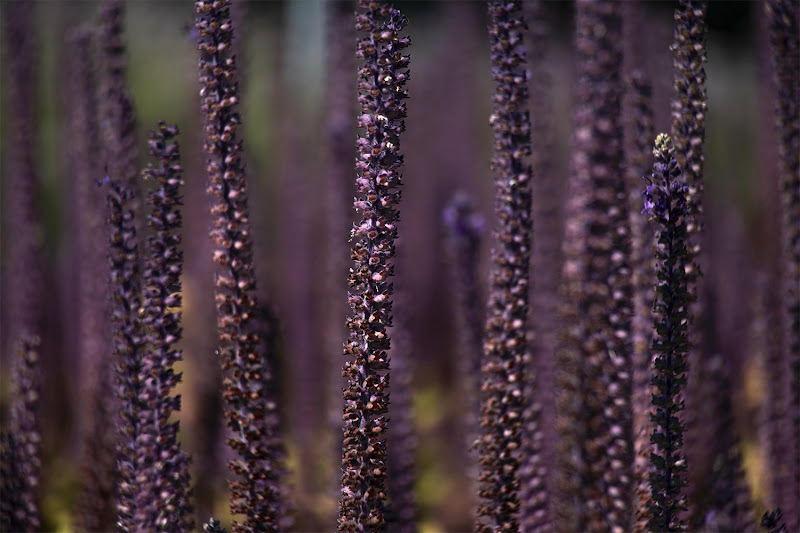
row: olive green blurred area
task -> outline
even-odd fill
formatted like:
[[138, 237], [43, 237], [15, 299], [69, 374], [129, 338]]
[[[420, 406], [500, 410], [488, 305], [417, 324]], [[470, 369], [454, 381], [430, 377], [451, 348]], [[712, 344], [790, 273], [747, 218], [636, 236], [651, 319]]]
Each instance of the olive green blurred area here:
[[[449, 149], [446, 125], [457, 115], [466, 115], [476, 131], [476, 175], [484, 179], [464, 184], [490, 221], [494, 190], [489, 165], [492, 139], [488, 120], [492, 93], [484, 3], [419, 1], [396, 3], [409, 19], [407, 30], [412, 40], [406, 140], [401, 148], [406, 160], [400, 233], [408, 242], [412, 298], [417, 304], [411, 333], [414, 346], [414, 417], [418, 438], [418, 499], [423, 533], [454, 531], [470, 527], [468, 485], [450, 462], [448, 420], [458, 416], [461, 406], [453, 399], [456, 347], [447, 294], [442, 294], [441, 228], [423, 226], [424, 221], [437, 224], [442, 208], [454, 191], [444, 188], [441, 167], [427, 164], [431, 153]], [[302, 166], [291, 170], [308, 192], [311, 272], [318, 277], [326, 260], [318, 250], [324, 221], [313, 213], [325, 200], [321, 189], [325, 165], [328, 14], [323, 1], [294, 0], [283, 2], [243, 2], [245, 26], [233, 30], [244, 39], [239, 45], [242, 131], [250, 188], [259, 283], [267, 294], [274, 292], [278, 311], [292, 304], [281, 285], [287, 269], [281, 257], [292, 252], [280, 237], [288, 214], [281, 190], [285, 183], [287, 135], [294, 136]], [[709, 11], [706, 173], [710, 236], [717, 263], [747, 258], [739, 273], [746, 277], [774, 236], [764, 234], [771, 213], [764, 204], [763, 184], [770, 172], [772, 102], [765, 99], [768, 68], [760, 57], [759, 4], [748, 2], [711, 2]], [[35, 1], [38, 135], [36, 161], [41, 197], [43, 263], [46, 275], [46, 346], [57, 351], [68, 339], [66, 314], [73, 308], [65, 298], [62, 273], [68, 266], [70, 247], [69, 183], [66, 75], [67, 38], [75, 27], [94, 24], [99, 2], [81, 1]], [[141, 165], [147, 163], [146, 133], [160, 120], [179, 125], [186, 181], [204, 181], [202, 135], [192, 1], [128, 1], [125, 32], [128, 48], [128, 87], [136, 108]], [[78, 433], [77, 391], [70, 383], [70, 354], [49, 357], [57, 366], [48, 373], [43, 400], [44, 472], [44, 530], [69, 531], [77, 481]], [[555, 167], [566, 178], [570, 127], [572, 4], [553, 1], [552, 43], [546, 57], [553, 81], [551, 95], [555, 141]], [[755, 423], [765, 384], [751, 353], [740, 362], [734, 399], [750, 484], [756, 502], [763, 498], [761, 456]], [[671, 74], [672, 2], [647, 3], [648, 42], [642, 44], [651, 54], [651, 70], [662, 75], [654, 81], [656, 131], [668, 131]], [[184, 421], [203, 418], [190, 385], [200, 380], [194, 354], [185, 352], [181, 441], [190, 453], [199, 446]], [[183, 288], [185, 321], [214, 312], [212, 295], [188, 284]], [[333, 516], [336, 496], [322, 490], [311, 496], [301, 494], [298, 514]], [[0, 125], [0, 158], [8, 158], [7, 71], [0, 68], [3, 77]], [[227, 518], [227, 494], [223, 479], [216, 483], [216, 516]], [[8, 355], [0, 372], [0, 407], [8, 409]], [[737, 285], [718, 282], [719, 302], [736, 301]], [[467, 69], [448, 77], [448, 59], [455, 48]], [[290, 372], [281, 372], [283, 399], [297, 397]], [[454, 30], [448, 21], [460, 8], [468, 12], [469, 26]], [[464, 90], [472, 97], [471, 105], [456, 110], [447, 101]], [[7, 221], [0, 215], [0, 249], [6, 262]], [[288, 441], [290, 467], [297, 464], [296, 442]], [[483, 280], [487, 280], [488, 242], [483, 248]], [[7, 181], [5, 165], [0, 165], [3, 200]], [[14, 313], [3, 300], [2, 322]], [[730, 327], [736, 318], [726, 319], [723, 308], [719, 324]], [[184, 209], [203, 211], [208, 206], [187, 204]], [[7, 351], [13, 343], [3, 337], [1, 347]], [[287, 349], [283, 355], [287, 367], [292, 356]], [[193, 480], [208, 473], [193, 471]], [[343, 251], [347, 246], [347, 234], [342, 235]], [[209, 475], [225, 476], [223, 468]], [[331, 474], [320, 470], [320, 480]], [[208, 306], [205, 312], [191, 306]]]

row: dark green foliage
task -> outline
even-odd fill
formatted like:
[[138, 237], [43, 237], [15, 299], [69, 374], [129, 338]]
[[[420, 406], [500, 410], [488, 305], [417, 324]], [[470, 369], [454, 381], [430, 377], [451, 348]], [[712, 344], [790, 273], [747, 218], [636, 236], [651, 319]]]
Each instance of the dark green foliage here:
[[690, 256], [686, 245], [688, 208], [687, 193], [669, 136], [660, 133], [655, 143], [653, 173], [645, 192], [645, 211], [657, 226], [657, 273], [653, 350], [656, 355], [651, 383], [655, 388], [652, 400], [651, 420], [656, 426], [651, 436], [655, 449], [650, 456], [653, 470], [650, 474], [651, 495], [649, 528], [653, 531], [685, 531], [687, 526], [679, 514], [687, 508], [683, 490], [686, 485], [687, 465], [682, 451], [684, 426], [679, 414], [684, 408], [681, 392], [686, 382], [689, 314], [690, 292], [685, 268]]

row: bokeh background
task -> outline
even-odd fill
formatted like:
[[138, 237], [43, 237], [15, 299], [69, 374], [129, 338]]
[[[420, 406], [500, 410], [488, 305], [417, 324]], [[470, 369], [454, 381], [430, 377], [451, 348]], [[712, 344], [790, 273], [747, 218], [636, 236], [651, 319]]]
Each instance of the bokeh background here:
[[[291, 471], [295, 473], [290, 489], [299, 528], [331, 531], [336, 502], [333, 480], [339, 463], [330, 436], [336, 429], [336, 405], [328, 391], [338, 378], [345, 335], [345, 272], [332, 283], [343, 295], [339, 303], [329, 301], [331, 264], [347, 264], [349, 232], [344, 224], [338, 245], [330, 243], [326, 208], [334, 201], [347, 221], [351, 189], [332, 199], [326, 180], [330, 119], [330, 51], [339, 31], [332, 21], [331, 5], [321, 1], [295, 0], [280, 2], [235, 2], [234, 20], [240, 69], [241, 109], [260, 293], [280, 320], [277, 372]], [[470, 530], [471, 487], [459, 452], [464, 405], [456, 373], [458, 354], [442, 210], [459, 190], [469, 195], [492, 226], [493, 186], [489, 163], [492, 142], [489, 124], [491, 86], [484, 2], [397, 2], [409, 19], [407, 30], [412, 42], [407, 127], [401, 146], [406, 159], [397, 276], [398, 297], [404, 301], [402, 345], [410, 363], [419, 513], [425, 533]], [[711, 2], [708, 11], [708, 109], [706, 153], [708, 272], [716, 345], [733, 371], [735, 412], [753, 498], [761, 503], [764, 491], [757, 423], [764, 389], [754, 307], [764, 270], [776, 256], [775, 136], [772, 130], [772, 97], [760, 2]], [[218, 372], [214, 358], [213, 266], [207, 232], [208, 224], [192, 1], [128, 1], [127, 6], [128, 83], [138, 119], [141, 162], [146, 163], [146, 134], [160, 120], [179, 125], [185, 170], [184, 375], [180, 416], [183, 446], [194, 458], [193, 480], [200, 519], [227, 514], [224, 456], [219, 427]], [[44, 530], [68, 531], [76, 490], [86, 383], [77, 349], [74, 276], [76, 231], [69, 162], [67, 38], [77, 26], [94, 24], [98, 1], [36, 1], [37, 138], [36, 167], [39, 186], [45, 321], [42, 351], [45, 369], [42, 411], [44, 456]], [[547, 2], [549, 36], [543, 66], [553, 80], [545, 96], [552, 115], [552, 171], [566, 182], [571, 128], [572, 40], [572, 2]], [[673, 2], [643, 2], [642, 27], [628, 29], [626, 50], [643, 61], [654, 83], [655, 131], [669, 131]], [[8, 402], [9, 359], [14, 339], [8, 338], [7, 267], [8, 220], [2, 215], [0, 252], [2, 351], [0, 375], [0, 406], [5, 414]], [[0, 154], [7, 161], [10, 130], [5, 119], [0, 120]], [[481, 252], [481, 282], [488, 279], [489, 232]], [[2, 67], [2, 111], [7, 116], [7, 69]], [[7, 166], [3, 163], [0, 190], [6, 199]], [[355, 90], [352, 109], [342, 111], [355, 122]]]

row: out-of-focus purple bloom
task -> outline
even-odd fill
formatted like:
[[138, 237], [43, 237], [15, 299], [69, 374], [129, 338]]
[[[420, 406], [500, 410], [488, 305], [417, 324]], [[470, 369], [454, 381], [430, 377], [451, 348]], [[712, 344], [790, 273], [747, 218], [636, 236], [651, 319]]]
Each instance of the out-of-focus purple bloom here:
[[444, 210], [442, 216], [442, 221], [449, 230], [455, 244], [462, 246], [474, 246], [481, 238], [485, 231], [486, 220], [482, 213], [476, 211], [468, 197], [463, 193], [457, 193], [453, 199]]
[[25, 336], [20, 341], [17, 351], [17, 357], [13, 364], [11, 399], [11, 416], [9, 432], [0, 435], [0, 463], [2, 478], [0, 482], [1, 499], [0, 508], [0, 530], [5, 531], [36, 532], [41, 529], [41, 492], [40, 485], [41, 463], [41, 430], [39, 416], [42, 380], [40, 357], [38, 351], [40, 341], [38, 337]]
[[[783, 332], [782, 344], [779, 348], [781, 354], [768, 369], [769, 380], [774, 385], [777, 405], [769, 406], [773, 421], [780, 426], [771, 428], [773, 439], [768, 445], [768, 464], [773, 476], [771, 504], [782, 506], [787, 528], [791, 531], [800, 530], [800, 507], [795, 496], [800, 492], [800, 282], [800, 167], [800, 7], [795, 0], [770, 0], [764, 3], [776, 93], [775, 104], [775, 123], [779, 141], [779, 155], [778, 164], [782, 204], [781, 236], [783, 253], [782, 260], [782, 311], [780, 319]], [[792, 432], [786, 430], [786, 420], [791, 420]]]

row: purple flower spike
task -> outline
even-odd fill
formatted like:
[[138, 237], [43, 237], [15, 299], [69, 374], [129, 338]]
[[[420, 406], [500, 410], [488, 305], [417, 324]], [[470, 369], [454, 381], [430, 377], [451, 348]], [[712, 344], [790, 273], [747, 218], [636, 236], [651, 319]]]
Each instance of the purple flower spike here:
[[202, 0], [195, 3], [200, 55], [199, 68], [202, 106], [205, 116], [205, 146], [209, 179], [208, 192], [212, 200], [213, 228], [210, 235], [215, 245], [213, 257], [219, 268], [216, 280], [216, 295], [220, 363], [223, 371], [223, 396], [226, 404], [224, 416], [230, 431], [228, 442], [236, 457], [228, 462], [228, 467], [237, 477], [229, 483], [231, 494], [231, 513], [245, 517], [244, 523], [233, 523], [235, 533], [272, 532], [281, 530], [284, 512], [281, 499], [280, 479], [282, 450], [278, 427], [277, 405], [272, 399], [272, 375], [258, 323], [256, 289], [247, 185], [238, 130], [241, 122], [237, 109], [239, 100], [235, 57], [231, 53], [233, 30], [230, 14], [230, 0]]
[[408, 96], [404, 87], [409, 77], [407, 56], [402, 53], [410, 40], [400, 34], [408, 20], [391, 6], [365, 0], [360, 2], [361, 13], [356, 17], [356, 29], [365, 33], [358, 43], [357, 56], [364, 62], [359, 71], [359, 101], [362, 110], [358, 122], [363, 131], [357, 142], [359, 157], [356, 164], [358, 197], [354, 206], [364, 217], [352, 229], [354, 242], [351, 257], [354, 263], [349, 276], [351, 314], [346, 321], [351, 335], [343, 351], [349, 358], [343, 372], [349, 381], [344, 393], [344, 449], [342, 461], [342, 480], [338, 527], [340, 531], [383, 531], [385, 522], [383, 507], [386, 501], [386, 446], [389, 370], [389, 340], [387, 329], [392, 324], [393, 263], [398, 215], [396, 206], [400, 198], [402, 156], [399, 151], [400, 135], [405, 129], [406, 107], [404, 101]]
[[494, 132], [494, 149], [492, 166], [495, 176], [496, 203], [495, 212], [499, 225], [492, 257], [491, 287], [487, 311], [482, 372], [481, 438], [479, 442], [480, 457], [479, 494], [481, 501], [477, 511], [476, 532], [518, 531], [519, 494], [518, 496], [522, 413], [524, 407], [525, 361], [527, 355], [529, 262], [531, 238], [531, 167], [528, 159], [531, 153], [531, 121], [527, 110], [528, 90], [528, 77], [523, 35], [526, 26], [519, 1], [489, 2], [489, 30], [492, 70], [495, 83], [493, 113], [490, 119]]
[[183, 255], [180, 250], [182, 218], [179, 208], [182, 204], [180, 155], [177, 142], [172, 141], [178, 132], [177, 128], [160, 122], [157, 131], [151, 132], [150, 153], [159, 163], [158, 167], [149, 166], [144, 175], [157, 183], [157, 187], [148, 193], [148, 203], [153, 207], [147, 223], [155, 233], [148, 240], [148, 256], [145, 270], [144, 311], [143, 324], [145, 328], [147, 345], [143, 370], [152, 413], [151, 430], [155, 440], [152, 446], [153, 468], [149, 489], [151, 498], [156, 502], [150, 517], [154, 531], [186, 532], [193, 528], [193, 509], [189, 502], [189, 459], [179, 446], [177, 438], [178, 423], [169, 423], [170, 417], [180, 409], [180, 396], [171, 396], [172, 390], [181, 379], [181, 373], [174, 373], [173, 366], [183, 358], [176, 346], [183, 334], [180, 326], [181, 282]]
[[651, 382], [655, 388], [652, 398], [651, 420], [655, 427], [649, 441], [655, 446], [650, 456], [652, 468], [649, 478], [651, 487], [650, 516], [648, 528], [653, 531], [686, 531], [686, 524], [680, 514], [687, 509], [685, 494], [687, 466], [683, 451], [684, 425], [679, 413], [683, 410], [682, 391], [686, 382], [685, 374], [687, 367], [686, 355], [689, 349], [687, 331], [691, 320], [689, 306], [692, 299], [686, 267], [691, 258], [687, 245], [688, 233], [687, 226], [690, 215], [687, 186], [683, 183], [671, 139], [667, 134], [659, 134], [655, 143], [652, 179], [648, 181], [644, 195], [652, 220], [657, 226], [657, 272], [653, 349], [655, 357]]
[[36, 532], [41, 529], [40, 499], [41, 445], [41, 430], [39, 416], [39, 406], [41, 394], [41, 366], [38, 350], [40, 341], [37, 337], [23, 336], [18, 347], [12, 378], [12, 401], [10, 427], [8, 432], [0, 435], [0, 531]]

